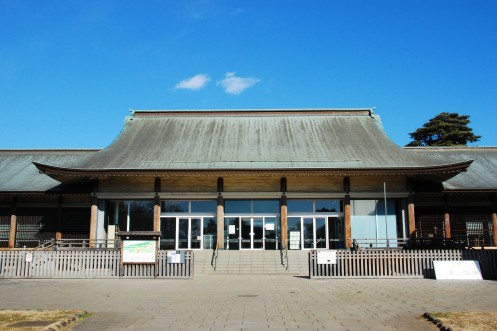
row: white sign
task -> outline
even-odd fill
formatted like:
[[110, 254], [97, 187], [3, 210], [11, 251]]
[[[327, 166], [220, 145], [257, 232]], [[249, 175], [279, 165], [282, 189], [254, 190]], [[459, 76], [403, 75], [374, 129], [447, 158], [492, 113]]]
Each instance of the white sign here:
[[229, 232], [229, 234], [236, 234], [236, 230], [235, 225], [230, 225], [228, 226]]
[[438, 280], [443, 279], [447, 279], [482, 280], [482, 277], [478, 261], [433, 261], [435, 271], [436, 279]]
[[167, 262], [170, 263], [185, 263], [185, 258], [184, 251], [179, 251], [169, 250], [171, 251], [167, 251]]
[[269, 223], [265, 224], [265, 229], [269, 231], [272, 231], [276, 228], [275, 227], [274, 223]]
[[317, 251], [317, 263], [320, 264], [336, 264], [336, 252], [335, 250], [331, 250], [329, 251]]
[[289, 243], [290, 249], [300, 249], [300, 231], [290, 231], [289, 236]]
[[156, 263], [156, 240], [123, 240], [122, 245], [122, 263]]
[[29, 253], [26, 253], [25, 257], [25, 261], [29, 263], [32, 262], [33, 258], [33, 256], [32, 252], [27, 252]]

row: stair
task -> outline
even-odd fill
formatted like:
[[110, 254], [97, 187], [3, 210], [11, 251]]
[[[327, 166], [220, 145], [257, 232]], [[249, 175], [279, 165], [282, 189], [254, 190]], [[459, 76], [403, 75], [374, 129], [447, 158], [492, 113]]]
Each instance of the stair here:
[[[216, 269], [211, 264], [213, 254], [213, 250], [204, 250], [202, 251], [195, 251], [195, 274], [279, 274], [308, 275], [308, 251], [288, 251], [288, 270], [282, 262], [280, 250], [219, 250], [217, 259], [215, 263]], [[283, 263], [286, 263], [285, 258]]]

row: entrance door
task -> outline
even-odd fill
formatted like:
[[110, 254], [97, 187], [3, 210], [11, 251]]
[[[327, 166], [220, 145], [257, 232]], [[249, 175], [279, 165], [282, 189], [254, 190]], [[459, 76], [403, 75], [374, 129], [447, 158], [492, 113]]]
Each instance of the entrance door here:
[[262, 217], [240, 217], [240, 231], [241, 245], [241, 249], [264, 249], [264, 221]]
[[303, 236], [303, 249], [326, 249], [327, 247], [326, 219], [321, 217], [312, 217], [307, 218], [305, 216], [302, 220]]
[[202, 248], [202, 223], [201, 218], [177, 218], [178, 222], [177, 227], [178, 228], [177, 249], [198, 249]]

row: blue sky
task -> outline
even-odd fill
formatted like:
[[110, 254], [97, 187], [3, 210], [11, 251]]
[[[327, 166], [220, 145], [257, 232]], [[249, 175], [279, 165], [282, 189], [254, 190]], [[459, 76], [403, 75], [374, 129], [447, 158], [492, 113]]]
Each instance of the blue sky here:
[[31, 148], [104, 148], [117, 136], [130, 109], [356, 108], [375, 107], [390, 137], [401, 147], [410, 141], [408, 134], [442, 111], [471, 115], [470, 127], [483, 138], [475, 145], [496, 147], [495, 119], [497, 100], [497, 1], [493, 0], [333, 1], [253, 1], [127, 1], [123, 0], [75, 1], [24, 1], [0, 0], [0, 149]]

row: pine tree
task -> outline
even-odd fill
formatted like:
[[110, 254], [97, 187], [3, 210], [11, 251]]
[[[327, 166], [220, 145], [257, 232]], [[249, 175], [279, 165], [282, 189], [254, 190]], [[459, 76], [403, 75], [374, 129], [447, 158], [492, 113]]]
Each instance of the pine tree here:
[[444, 146], [467, 145], [468, 142], [477, 142], [481, 137], [474, 134], [472, 129], [466, 125], [470, 124], [469, 115], [460, 115], [456, 113], [443, 112], [431, 119], [420, 128], [419, 128], [414, 132], [409, 133], [412, 140], [407, 146], [411, 147], [428, 146]]

